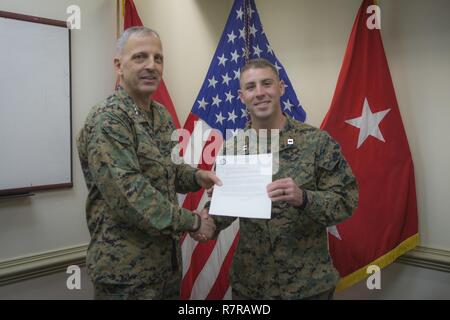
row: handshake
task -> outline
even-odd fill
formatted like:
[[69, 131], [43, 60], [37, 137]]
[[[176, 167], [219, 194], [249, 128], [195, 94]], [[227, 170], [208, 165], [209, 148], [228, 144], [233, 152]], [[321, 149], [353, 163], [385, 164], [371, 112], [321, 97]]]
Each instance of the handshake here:
[[206, 242], [216, 237], [215, 230], [216, 232], [216, 226], [213, 219], [208, 213], [209, 210], [205, 208], [200, 213], [196, 212], [195, 212], [198, 216], [199, 217], [198, 222], [200, 225], [196, 225], [198, 229], [194, 232], [190, 232], [190, 236], [195, 240], [199, 242]]

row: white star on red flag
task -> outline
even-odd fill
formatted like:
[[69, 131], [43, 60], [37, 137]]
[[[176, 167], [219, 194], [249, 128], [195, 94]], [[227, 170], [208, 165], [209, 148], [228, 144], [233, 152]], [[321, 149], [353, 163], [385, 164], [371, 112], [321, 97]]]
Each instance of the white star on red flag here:
[[379, 128], [380, 123], [390, 110], [391, 109], [387, 109], [379, 112], [372, 113], [366, 97], [363, 106], [362, 114], [360, 117], [347, 120], [345, 122], [355, 127], [360, 129], [358, 140], [357, 149], [361, 148], [360, 147], [369, 136], [372, 136], [383, 142], [386, 142]]

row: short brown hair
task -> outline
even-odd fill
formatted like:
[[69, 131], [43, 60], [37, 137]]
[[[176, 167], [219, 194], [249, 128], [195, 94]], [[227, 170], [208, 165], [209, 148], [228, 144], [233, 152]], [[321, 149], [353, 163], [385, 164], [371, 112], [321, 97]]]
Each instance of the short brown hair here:
[[270, 68], [277, 76], [279, 81], [280, 79], [279, 73], [277, 69], [272, 63], [267, 60], [262, 58], [257, 58], [259, 59], [254, 59], [248, 60], [245, 64], [241, 69], [240, 72], [241, 75], [246, 71], [249, 69], [259, 69]]

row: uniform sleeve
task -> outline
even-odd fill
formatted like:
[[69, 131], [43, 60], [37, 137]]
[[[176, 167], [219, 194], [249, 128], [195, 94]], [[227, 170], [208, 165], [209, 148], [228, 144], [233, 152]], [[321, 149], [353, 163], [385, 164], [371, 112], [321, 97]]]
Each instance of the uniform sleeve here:
[[194, 192], [198, 191], [201, 187], [197, 182], [195, 178], [195, 174], [199, 169], [193, 168], [186, 164], [181, 164], [176, 166], [176, 177], [175, 182], [176, 192], [181, 193]]
[[141, 172], [136, 152], [134, 146], [132, 131], [128, 123], [115, 114], [105, 113], [101, 115], [95, 131], [88, 144], [89, 170], [95, 182], [103, 197], [111, 208], [113, 212], [129, 223], [145, 231], [150, 231], [154, 229], [162, 230], [185, 231], [191, 229], [194, 224], [195, 218], [192, 212], [177, 206], [168, 201], [163, 195], [152, 186], [149, 180]]
[[321, 132], [322, 136], [319, 140], [320, 146], [316, 155], [316, 180], [317, 190], [306, 190], [308, 201], [306, 207], [302, 210], [302, 214], [325, 226], [330, 226], [340, 223], [352, 215], [357, 206], [358, 200], [358, 186], [350, 167], [341, 152], [339, 145], [325, 132]]

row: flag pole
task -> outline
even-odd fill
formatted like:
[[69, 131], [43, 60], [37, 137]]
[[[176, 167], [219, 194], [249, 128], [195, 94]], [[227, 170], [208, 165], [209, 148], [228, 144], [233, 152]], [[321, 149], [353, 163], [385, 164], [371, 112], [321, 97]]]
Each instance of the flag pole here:
[[121, 0], [116, 0], [116, 38], [119, 38], [120, 32], [120, 11], [121, 3], [120, 5]]
[[249, 27], [250, 21], [249, 13], [250, 5], [249, 0], [244, 0], [244, 19], [245, 39], [245, 50], [244, 57], [245, 63], [247, 63], [249, 59], [250, 51], [250, 36]]
[[[124, 1], [126, 0], [116, 0], [116, 36], [117, 40], [120, 36], [121, 32], [121, 19], [123, 15], [124, 17]], [[115, 89], [117, 90], [119, 83], [119, 75], [117, 75], [116, 78]]]

